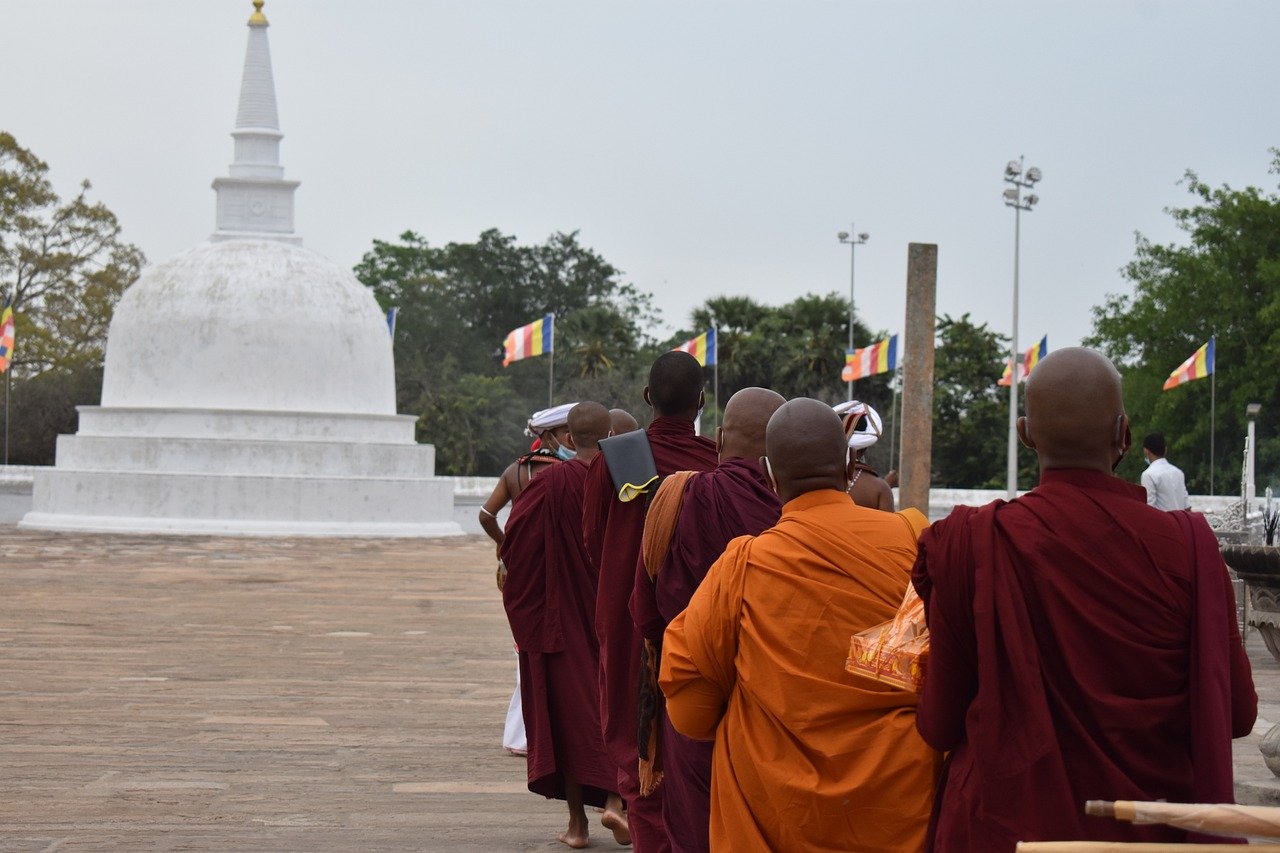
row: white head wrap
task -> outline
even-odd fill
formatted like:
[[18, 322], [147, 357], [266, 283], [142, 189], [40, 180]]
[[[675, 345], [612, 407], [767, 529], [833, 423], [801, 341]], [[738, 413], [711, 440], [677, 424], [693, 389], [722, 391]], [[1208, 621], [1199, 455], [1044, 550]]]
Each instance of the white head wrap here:
[[570, 410], [576, 406], [578, 402], [569, 402], [536, 412], [527, 422], [526, 434], [532, 437], [540, 436], [542, 432], [566, 425]]
[[[883, 431], [882, 421], [878, 413], [870, 406], [855, 400], [836, 404], [833, 409], [847, 425], [857, 424], [856, 428], [849, 434], [848, 446], [853, 449], [865, 449], [875, 444]], [[850, 428], [846, 426], [847, 433]]]

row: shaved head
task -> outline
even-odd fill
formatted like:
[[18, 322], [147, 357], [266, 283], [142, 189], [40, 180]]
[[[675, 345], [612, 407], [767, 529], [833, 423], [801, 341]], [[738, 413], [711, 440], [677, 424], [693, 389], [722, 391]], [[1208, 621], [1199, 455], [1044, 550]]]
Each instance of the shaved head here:
[[1023, 443], [1036, 451], [1042, 468], [1079, 468], [1111, 472], [1132, 443], [1124, 408], [1121, 376], [1109, 359], [1094, 350], [1078, 347], [1058, 350], [1039, 360], [1028, 380], [1025, 399], [1026, 417], [1019, 419], [1018, 430]]
[[703, 368], [694, 357], [683, 351], [671, 351], [659, 356], [651, 367], [647, 385], [644, 392], [645, 398], [653, 408], [656, 415], [693, 420], [701, 406], [704, 381]]
[[718, 437], [720, 460], [736, 457], [754, 460], [765, 454], [766, 428], [771, 417], [785, 402], [785, 398], [772, 390], [756, 387], [748, 387], [740, 390], [731, 397], [725, 407], [723, 421]]
[[598, 448], [599, 441], [608, 435], [611, 427], [610, 413], [603, 405], [589, 400], [577, 404], [568, 414], [568, 428], [574, 447], [580, 456], [589, 459]]
[[620, 408], [614, 408], [609, 411], [611, 422], [611, 432], [615, 435], [619, 435], [639, 429], [639, 425], [635, 417], [625, 410]]
[[827, 403], [808, 398], [797, 398], [782, 405], [769, 420], [766, 432], [766, 452], [779, 496], [784, 503], [808, 492], [823, 489], [843, 490], [846, 486], [846, 456], [848, 447], [841, 420]]

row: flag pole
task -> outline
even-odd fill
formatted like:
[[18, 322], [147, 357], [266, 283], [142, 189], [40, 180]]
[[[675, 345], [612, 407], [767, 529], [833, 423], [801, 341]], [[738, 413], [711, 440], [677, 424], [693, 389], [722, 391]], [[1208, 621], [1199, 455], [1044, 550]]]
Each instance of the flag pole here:
[[9, 434], [10, 412], [10, 404], [12, 369], [12, 360], [6, 371], [5, 404], [4, 431], [4, 463], [7, 467], [9, 463]]
[[9, 301], [9, 308], [13, 311], [14, 343], [8, 355], [9, 363], [5, 370], [5, 403], [4, 426], [4, 463], [7, 467], [9, 463], [10, 404], [11, 387], [14, 359], [14, 352], [16, 348], [16, 329], [17, 325], [16, 300], [16, 285]]
[[719, 341], [718, 326], [713, 324], [713, 336], [715, 340], [715, 360], [713, 364], [713, 398], [714, 402], [713, 417], [713, 431], [718, 430], [719, 416], [718, 375], [719, 349]]
[[555, 349], [554, 314], [550, 314], [551, 321], [551, 346], [549, 350], [549, 389], [548, 408], [554, 406], [554, 355]]
[[890, 446], [889, 471], [895, 470], [895, 455], [897, 440], [897, 412], [899, 396], [898, 370], [896, 367], [892, 379], [892, 384], [893, 394], [891, 406], [890, 421]]
[[1214, 482], [1214, 471], [1216, 459], [1215, 446], [1216, 420], [1216, 334], [1211, 337], [1211, 346], [1214, 350], [1214, 363], [1211, 375], [1211, 415], [1209, 483], [1211, 496], [1215, 495]]

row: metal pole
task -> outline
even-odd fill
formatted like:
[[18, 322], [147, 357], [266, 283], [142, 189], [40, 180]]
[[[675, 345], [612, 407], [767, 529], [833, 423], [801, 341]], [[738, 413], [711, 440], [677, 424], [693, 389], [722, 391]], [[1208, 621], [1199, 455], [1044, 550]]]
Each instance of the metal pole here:
[[890, 420], [890, 444], [889, 471], [895, 470], [895, 454], [897, 442], [897, 413], [899, 393], [898, 372], [896, 369], [893, 375], [892, 386], [893, 393], [891, 405]]
[[6, 371], [4, 433], [4, 463], [7, 467], [9, 463], [9, 432], [10, 410], [11, 381], [12, 373], [12, 360]]
[[[849, 329], [848, 351], [852, 351], [854, 347], [854, 324], [855, 320], [854, 299], [855, 266], [857, 238], [855, 223], [851, 223], [850, 244], [851, 257], [850, 272]], [[853, 381], [851, 378], [847, 384], [847, 400], [853, 400]]]
[[713, 399], [714, 403], [713, 412], [713, 432], [718, 431], [719, 421], [718, 371], [720, 344], [718, 326], [713, 325], [713, 334], [715, 341], [715, 353], [716, 357], [713, 366]]
[[1018, 479], [1017, 456], [1017, 411], [1019, 376], [1018, 354], [1019, 280], [1020, 224], [1021, 203], [1019, 186], [1019, 203], [1015, 208], [1015, 245], [1012, 311], [1010, 405], [1009, 413], [1007, 468], [1007, 497], [1011, 500], [1017, 497]]
[[1216, 419], [1216, 351], [1215, 354], [1215, 367], [1214, 371], [1211, 375], [1211, 415], [1210, 448], [1209, 489], [1211, 496], [1215, 495], [1214, 482], [1214, 469], [1216, 460], [1215, 447]]

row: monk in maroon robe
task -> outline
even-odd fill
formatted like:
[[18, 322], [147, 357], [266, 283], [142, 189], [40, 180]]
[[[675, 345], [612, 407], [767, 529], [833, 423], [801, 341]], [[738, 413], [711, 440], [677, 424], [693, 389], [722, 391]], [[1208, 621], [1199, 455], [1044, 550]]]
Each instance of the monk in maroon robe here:
[[1144, 491], [1110, 474], [1131, 443], [1119, 375], [1107, 359], [1089, 349], [1059, 350], [1040, 361], [1029, 381], [1018, 435], [1040, 457], [1041, 485], [1018, 500], [957, 510], [922, 534], [913, 580], [926, 605], [932, 646], [916, 724], [934, 749], [950, 751], [931, 824], [932, 850], [1011, 852], [1019, 840], [1187, 841], [1187, 832], [1166, 827], [1137, 826], [1083, 814], [1085, 800], [1158, 800], [1204, 803], [1233, 803], [1231, 739], [1250, 733], [1258, 702], [1236, 623], [1235, 599], [1213, 535], [1202, 516], [1185, 512], [1165, 513], [1147, 506]]
[[[596, 456], [588, 473], [583, 509], [583, 533], [588, 554], [599, 572], [595, 625], [600, 644], [600, 710], [606, 750], [616, 768], [619, 791], [627, 803], [630, 828], [638, 853], [669, 850], [662, 819], [661, 790], [642, 798], [639, 785], [636, 692], [639, 676], [641, 639], [629, 611], [644, 524], [646, 499], [640, 498], [624, 503], [619, 500], [603, 456]], [[668, 352], [653, 363], [644, 395], [655, 416], [646, 433], [659, 477], [683, 470], [708, 471], [718, 464], [714, 442], [696, 435], [693, 424], [704, 401], [702, 366], [686, 352]]]
[[518, 649], [523, 710], [528, 740], [528, 788], [535, 793], [568, 801], [569, 827], [558, 839], [574, 849], [588, 846], [588, 828], [584, 804], [605, 807], [602, 822], [620, 844], [629, 842], [613, 764], [606, 756], [599, 722], [598, 649], [594, 625], [597, 576], [584, 550], [581, 525], [583, 492], [589, 464], [597, 452], [598, 441], [610, 432], [609, 412], [597, 403], [583, 402], [569, 411], [567, 446], [577, 457], [547, 468], [528, 484], [510, 515], [500, 553], [509, 572], [503, 588], [504, 604]]
[[[713, 471], [696, 474], [686, 480], [669, 479], [670, 487], [683, 487], [678, 512], [669, 532], [670, 546], [653, 579], [643, 562], [638, 568], [631, 604], [631, 614], [644, 639], [659, 648], [667, 624], [684, 610], [709, 569], [732, 539], [745, 535], [754, 536], [777, 524], [782, 503], [761, 472], [759, 460], [765, 453], [765, 429], [772, 414], [786, 402], [780, 394], [764, 388], [745, 388], [732, 395], [725, 408], [723, 424], [716, 434], [720, 463]], [[690, 739], [672, 726], [659, 690], [656, 696], [662, 731], [659, 739], [663, 817], [673, 853], [709, 852], [710, 794], [713, 742]], [[651, 514], [650, 526], [658, 519]]]

